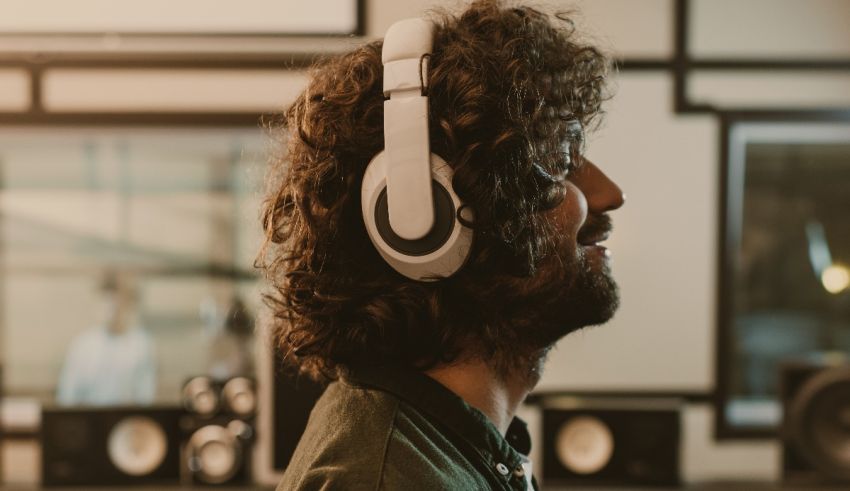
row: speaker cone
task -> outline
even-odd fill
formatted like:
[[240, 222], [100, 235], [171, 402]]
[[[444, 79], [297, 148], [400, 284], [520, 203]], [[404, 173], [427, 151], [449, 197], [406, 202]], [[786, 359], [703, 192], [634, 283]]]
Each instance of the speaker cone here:
[[841, 367], [826, 370], [817, 374], [805, 383], [791, 404], [790, 428], [801, 452], [811, 465], [834, 479], [850, 480], [850, 367]]
[[193, 378], [186, 383], [183, 389], [183, 403], [187, 410], [202, 416], [208, 417], [214, 415], [218, 409], [219, 405], [219, 398], [211, 380], [208, 377], [202, 376]]
[[167, 437], [162, 427], [151, 418], [142, 416], [134, 416], [123, 419], [114, 426], [108, 435], [107, 452], [110, 460], [117, 469], [131, 476], [144, 476], [150, 474], [160, 467], [165, 459], [167, 452]]
[[592, 416], [576, 416], [566, 421], [559, 431], [556, 444], [556, 451], [559, 459], [564, 467], [577, 474], [592, 474], [598, 472], [607, 465], [613, 455], [614, 447], [614, 441], [612, 433], [608, 426], [600, 419]]
[[190, 439], [187, 446], [189, 468], [200, 482], [211, 484], [220, 484], [228, 481], [235, 476], [241, 467], [242, 461], [242, 444], [230, 430], [218, 425], [208, 425], [197, 430]]
[[246, 418], [252, 416], [256, 411], [257, 402], [256, 393], [253, 382], [249, 379], [244, 377], [235, 377], [226, 382], [222, 390], [222, 397], [224, 402], [231, 412], [240, 417]]

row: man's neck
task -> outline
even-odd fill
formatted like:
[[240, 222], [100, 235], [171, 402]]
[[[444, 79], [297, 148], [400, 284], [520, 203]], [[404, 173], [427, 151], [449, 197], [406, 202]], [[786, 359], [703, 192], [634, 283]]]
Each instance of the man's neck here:
[[502, 434], [506, 433], [519, 405], [533, 388], [536, 383], [535, 379], [524, 374], [502, 376], [492, 367], [483, 361], [475, 359], [470, 361], [462, 361], [429, 369], [425, 373], [465, 400], [469, 404], [484, 413]]

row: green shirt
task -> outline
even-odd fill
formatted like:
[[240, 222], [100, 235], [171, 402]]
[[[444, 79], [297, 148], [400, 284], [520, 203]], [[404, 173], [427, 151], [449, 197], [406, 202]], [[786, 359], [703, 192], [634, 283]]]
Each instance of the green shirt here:
[[278, 491], [303, 490], [370, 490], [528, 490], [523, 462], [530, 448], [530, 438], [523, 422], [514, 418], [505, 439], [486, 416], [439, 383], [422, 373], [398, 368], [360, 370], [345, 379], [331, 384], [313, 409], [306, 429], [279, 486]]

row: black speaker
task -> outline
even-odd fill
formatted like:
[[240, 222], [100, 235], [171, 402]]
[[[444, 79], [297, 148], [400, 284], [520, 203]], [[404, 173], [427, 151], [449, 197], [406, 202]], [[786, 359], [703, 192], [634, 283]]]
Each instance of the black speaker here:
[[680, 484], [680, 428], [681, 402], [677, 400], [648, 400], [577, 398], [552, 398], [543, 403], [543, 481], [548, 485], [665, 486]]
[[[0, 365], [0, 404], [2, 404], [4, 383], [3, 373], [2, 369], [2, 365]], [[5, 435], [4, 418], [0, 414], [0, 442], [4, 442]], [[1, 457], [0, 460], [0, 483], [5, 482], [3, 465]]]
[[314, 381], [305, 376], [300, 376], [291, 369], [284, 368], [277, 353], [274, 368], [274, 387], [272, 415], [273, 453], [273, 466], [276, 471], [283, 471], [287, 466], [307, 425], [308, 419], [314, 405], [325, 389], [324, 385]]
[[173, 485], [178, 483], [180, 478], [180, 421], [185, 413], [183, 408], [73, 408], [46, 408], [42, 410], [42, 425], [40, 435], [42, 454], [42, 483], [47, 486], [66, 485], [84, 486], [107, 485]]
[[247, 484], [251, 479], [251, 453], [254, 440], [254, 423], [257, 407], [257, 394], [254, 380], [246, 377], [236, 377], [222, 381], [200, 376], [187, 381], [183, 389], [183, 399], [187, 415], [181, 420], [181, 431], [184, 438], [182, 455], [183, 469], [183, 481], [191, 484], [220, 485]]
[[781, 430], [782, 448], [783, 479], [788, 483], [814, 485], [819, 484], [850, 483], [850, 363], [808, 362], [785, 362], [780, 368], [780, 395], [783, 411], [783, 422]]

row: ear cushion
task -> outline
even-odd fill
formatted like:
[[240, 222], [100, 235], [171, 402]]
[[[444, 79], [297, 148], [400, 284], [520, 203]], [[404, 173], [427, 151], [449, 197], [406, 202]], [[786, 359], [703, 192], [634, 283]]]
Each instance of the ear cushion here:
[[401, 274], [419, 281], [432, 281], [451, 276], [461, 268], [468, 257], [473, 237], [472, 229], [463, 225], [455, 216], [462, 203], [451, 187], [452, 168], [438, 155], [431, 154], [431, 173], [434, 192], [435, 224], [431, 231], [422, 239], [410, 241], [397, 236], [390, 228], [386, 200], [386, 162], [382, 151], [369, 164], [363, 178], [361, 192], [362, 215], [371, 241], [386, 262]]
[[413, 240], [407, 240], [397, 235], [390, 226], [388, 208], [388, 203], [386, 187], [380, 192], [375, 209], [375, 220], [378, 232], [385, 243], [398, 252], [411, 256], [424, 256], [438, 250], [448, 239], [454, 227], [456, 211], [449, 192], [436, 180], [432, 180], [432, 184], [434, 203], [434, 225], [428, 234], [421, 239]]

